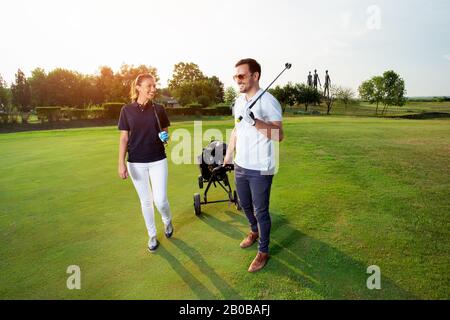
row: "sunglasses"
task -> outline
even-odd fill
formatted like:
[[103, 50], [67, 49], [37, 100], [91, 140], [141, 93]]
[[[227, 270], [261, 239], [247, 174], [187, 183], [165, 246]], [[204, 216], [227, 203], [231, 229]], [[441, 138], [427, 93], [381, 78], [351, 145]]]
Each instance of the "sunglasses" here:
[[[245, 74], [236, 74], [238, 75], [234, 75], [233, 78], [235, 81], [238, 80], [243, 80], [248, 76]], [[252, 73], [251, 73], [250, 76], [254, 74]]]

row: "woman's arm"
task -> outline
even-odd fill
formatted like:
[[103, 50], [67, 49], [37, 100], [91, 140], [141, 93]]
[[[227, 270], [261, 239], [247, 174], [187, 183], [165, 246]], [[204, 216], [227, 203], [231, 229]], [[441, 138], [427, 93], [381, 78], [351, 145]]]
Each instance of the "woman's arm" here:
[[119, 177], [123, 178], [121, 179], [126, 179], [128, 176], [127, 168], [125, 163], [125, 159], [127, 151], [128, 142], [129, 136], [129, 132], [124, 130], [120, 130], [119, 147], [119, 152], [118, 167], [118, 171]]

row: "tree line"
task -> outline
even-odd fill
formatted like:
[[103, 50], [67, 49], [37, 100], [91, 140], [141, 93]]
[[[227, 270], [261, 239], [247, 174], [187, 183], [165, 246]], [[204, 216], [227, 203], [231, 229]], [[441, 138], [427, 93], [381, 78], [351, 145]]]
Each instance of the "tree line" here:
[[[5, 81], [0, 77], [0, 106], [14, 106], [24, 113], [35, 107], [58, 106], [65, 106], [79, 108], [85, 108], [90, 105], [96, 105], [108, 102], [117, 102], [126, 103], [130, 101], [129, 92], [131, 84], [140, 73], [150, 73], [159, 81], [158, 71], [155, 67], [143, 65], [136, 66], [123, 64], [116, 73], [108, 66], [101, 66], [97, 75], [87, 75], [74, 71], [61, 68], [57, 68], [47, 73], [41, 68], [37, 68], [32, 71], [30, 77], [26, 77], [23, 71], [19, 69], [15, 76], [15, 81], [8, 87]], [[158, 96], [175, 97], [183, 105], [197, 103], [204, 107], [224, 101], [224, 86], [217, 76], [208, 77], [204, 75], [196, 64], [181, 62], [175, 65], [173, 74], [168, 86], [158, 91]]]
[[[124, 64], [115, 72], [108, 66], [101, 66], [97, 74], [93, 75], [87, 75], [74, 71], [61, 68], [57, 68], [47, 73], [43, 68], [35, 68], [28, 77], [19, 69], [15, 76], [15, 81], [8, 87], [5, 81], [0, 77], [0, 106], [5, 110], [16, 108], [22, 113], [26, 113], [37, 107], [46, 107], [57, 106], [79, 108], [86, 108], [91, 105], [97, 105], [109, 102], [125, 103], [129, 102], [129, 92], [131, 84], [140, 73], [151, 73], [159, 81], [158, 71], [155, 67], [143, 65], [136, 66]], [[168, 82], [168, 87], [158, 90], [157, 99], [174, 97], [182, 106], [192, 105], [204, 107], [224, 102], [229, 105], [233, 103], [239, 93], [232, 87], [224, 89], [224, 85], [217, 76], [207, 77], [194, 62], [180, 62], [174, 65], [172, 77]], [[352, 89], [334, 85], [330, 89], [329, 95], [325, 96], [316, 89], [305, 84], [290, 82], [283, 86], [277, 86], [269, 90], [280, 102], [283, 107], [297, 105], [304, 105], [306, 113], [310, 105], [325, 103], [327, 107], [327, 115], [331, 112], [335, 101], [342, 101], [346, 107], [356, 97]], [[376, 111], [377, 115], [380, 103], [383, 107], [381, 114], [385, 113], [390, 105], [403, 105], [405, 101], [405, 84], [403, 79], [391, 70], [363, 82], [358, 89], [359, 96], [364, 100], [376, 105]]]
[[[327, 107], [327, 114], [330, 114], [335, 101], [339, 101], [343, 103], [345, 108], [355, 100], [355, 92], [350, 88], [334, 85], [331, 86], [328, 96], [318, 90], [303, 83], [293, 83], [289, 82], [284, 86], [278, 86], [268, 91], [274, 95], [283, 107], [298, 105], [303, 105], [306, 113], [310, 105], [316, 105], [324, 102]], [[376, 76], [363, 82], [358, 88], [358, 92], [361, 99], [372, 104], [376, 104], [376, 109], [375, 113], [378, 114], [379, 103], [383, 105], [381, 114], [385, 114], [390, 106], [401, 106], [405, 104], [406, 100], [405, 96], [406, 92], [404, 80], [394, 71], [390, 70], [385, 72], [380, 76]]]

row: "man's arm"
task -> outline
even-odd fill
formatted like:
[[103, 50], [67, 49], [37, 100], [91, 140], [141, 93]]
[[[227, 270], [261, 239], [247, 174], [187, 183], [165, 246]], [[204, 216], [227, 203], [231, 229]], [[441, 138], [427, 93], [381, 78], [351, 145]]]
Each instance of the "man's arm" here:
[[233, 158], [236, 145], [236, 129], [235, 127], [232, 131], [230, 139], [225, 156], [223, 165], [230, 164], [234, 163], [233, 162]]
[[269, 139], [280, 142], [284, 139], [283, 133], [282, 122], [280, 121], [271, 121], [265, 122], [261, 120], [257, 119], [255, 119], [255, 128], [263, 134]]

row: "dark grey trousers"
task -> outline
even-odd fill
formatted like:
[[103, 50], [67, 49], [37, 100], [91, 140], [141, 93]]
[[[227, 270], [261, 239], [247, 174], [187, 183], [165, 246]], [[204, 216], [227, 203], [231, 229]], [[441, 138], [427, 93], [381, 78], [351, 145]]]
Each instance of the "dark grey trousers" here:
[[259, 232], [259, 246], [258, 250], [261, 252], [268, 253], [269, 249], [271, 222], [269, 211], [269, 201], [273, 175], [262, 175], [260, 170], [251, 170], [240, 167], [235, 164], [235, 182], [238, 195], [241, 206], [247, 217], [252, 231], [255, 232]]

